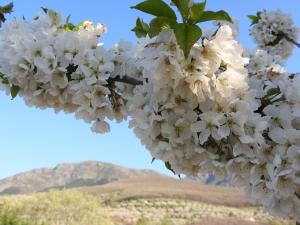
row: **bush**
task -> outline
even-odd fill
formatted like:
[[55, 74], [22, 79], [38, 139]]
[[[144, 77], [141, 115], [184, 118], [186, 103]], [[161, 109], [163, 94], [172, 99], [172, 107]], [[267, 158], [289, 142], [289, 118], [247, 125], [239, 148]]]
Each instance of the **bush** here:
[[[155, 225], [152, 223], [151, 223], [149, 219], [144, 217], [140, 218], [137, 222], [136, 225]], [[171, 221], [167, 218], [165, 218], [159, 223], [158, 224], [159, 225], [172, 225]], [[154, 223], [156, 224], [158, 223]]]
[[[26, 221], [31, 221], [34, 225], [38, 224], [57, 225], [111, 225], [115, 224], [100, 212], [102, 208], [96, 199], [81, 192], [70, 190], [64, 190], [62, 191], [51, 191], [47, 193], [41, 193], [15, 201], [16, 202], [10, 201], [5, 202], [6, 207], [14, 210], [18, 216]], [[26, 223], [23, 225], [32, 225]], [[20, 225], [17, 222], [16, 225]]]
[[165, 218], [161, 221], [160, 225], [172, 225], [172, 223], [170, 219], [166, 218]]
[[[15, 210], [7, 208], [7, 207], [2, 206], [0, 209], [0, 225], [38, 225], [33, 223], [32, 223], [20, 218], [20, 217]], [[40, 225], [44, 225], [46, 224], [42, 224]]]
[[137, 221], [136, 225], [151, 225], [149, 219], [143, 217], [141, 218]]

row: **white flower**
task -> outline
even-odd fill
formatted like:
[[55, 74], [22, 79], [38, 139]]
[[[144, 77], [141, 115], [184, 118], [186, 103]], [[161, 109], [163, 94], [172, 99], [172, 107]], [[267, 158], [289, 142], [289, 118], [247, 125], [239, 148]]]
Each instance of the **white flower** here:
[[201, 145], [202, 145], [207, 141], [210, 136], [216, 140], [220, 140], [228, 135], [229, 133], [228, 131], [223, 132], [223, 130], [221, 127], [221, 123], [222, 115], [211, 112], [207, 113], [204, 113], [199, 116], [201, 120], [192, 125], [191, 130], [192, 128], [192, 132], [199, 133], [199, 140]]
[[110, 131], [109, 124], [107, 122], [103, 121], [99, 121], [95, 122], [91, 128], [92, 131], [96, 133], [105, 133]]
[[51, 76], [51, 78], [50, 82], [53, 88], [58, 87], [62, 89], [66, 88], [68, 84], [68, 79], [66, 73], [67, 71], [65, 69], [61, 68], [54, 72], [53, 73]]
[[288, 149], [287, 154], [288, 158], [291, 163], [291, 167], [297, 171], [300, 171], [300, 147], [298, 146], [292, 146]]

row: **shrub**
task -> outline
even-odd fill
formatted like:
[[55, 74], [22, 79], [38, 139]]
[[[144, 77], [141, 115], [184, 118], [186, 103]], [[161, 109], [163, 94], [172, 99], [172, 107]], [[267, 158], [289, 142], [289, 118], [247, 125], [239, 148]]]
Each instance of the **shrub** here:
[[136, 225], [151, 225], [149, 219], [148, 219], [144, 217], [140, 218], [137, 222]]
[[172, 223], [170, 219], [166, 218], [165, 218], [161, 221], [160, 225], [172, 225]]
[[101, 211], [102, 208], [96, 199], [90, 196], [80, 192], [72, 190], [65, 190], [61, 191], [51, 191], [47, 193], [41, 193], [21, 199], [15, 202], [10, 201], [6, 203], [7, 207], [14, 209], [18, 216], [23, 219], [32, 221], [33, 224], [62, 225], [113, 225], [114, 223], [105, 216]]
[[[1, 206], [0, 211], [0, 225], [37, 225], [37, 224], [27, 221], [26, 221], [19, 216], [16, 210], [14, 210], [4, 206]], [[43, 225], [47, 225], [45, 224], [40, 224]]]

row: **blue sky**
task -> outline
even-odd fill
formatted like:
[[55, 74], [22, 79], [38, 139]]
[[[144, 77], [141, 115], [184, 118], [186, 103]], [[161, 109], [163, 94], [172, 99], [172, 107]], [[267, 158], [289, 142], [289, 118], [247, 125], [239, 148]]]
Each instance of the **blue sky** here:
[[[35, 168], [44, 167], [51, 167], [63, 162], [78, 162], [86, 160], [99, 160], [114, 163], [128, 167], [154, 169], [166, 174], [170, 174], [159, 161], [151, 164], [151, 157], [147, 150], [143, 147], [125, 122], [120, 124], [112, 123], [111, 128], [112, 132], [104, 135], [96, 135], [91, 132], [89, 124], [77, 120], [71, 115], [67, 115], [62, 113], [56, 114], [51, 110], [41, 110], [27, 107], [21, 99], [17, 98], [13, 101], [3, 93], [0, 93], [0, 143], [0, 178], [8, 176]], [[130, 31], [135, 23], [135, 19], [139, 16], [147, 19], [151, 18], [128, 7], [140, 2], [135, 0], [86, 0], [82, 1], [74, 0], [15, 0], [15, 11], [12, 15], [20, 18], [24, 16], [29, 20], [39, 11], [41, 6], [53, 9], [66, 16], [70, 14], [75, 23], [87, 19], [107, 24], [109, 31], [101, 40], [108, 48], [121, 39], [135, 42], [136, 38]], [[249, 1], [225, 0], [208, 0], [208, 9], [217, 10], [223, 9], [239, 20], [241, 33], [239, 37], [240, 42], [247, 48], [253, 48], [254, 44], [248, 34], [250, 22], [246, 16], [260, 10], [265, 9], [270, 10], [279, 8], [292, 15], [298, 27], [300, 27], [300, 2], [296, 0], [253, 0]], [[295, 49], [293, 57], [289, 60], [287, 67], [292, 71], [300, 71], [300, 49]], [[9, 1], [1, 1], [2, 5]]]

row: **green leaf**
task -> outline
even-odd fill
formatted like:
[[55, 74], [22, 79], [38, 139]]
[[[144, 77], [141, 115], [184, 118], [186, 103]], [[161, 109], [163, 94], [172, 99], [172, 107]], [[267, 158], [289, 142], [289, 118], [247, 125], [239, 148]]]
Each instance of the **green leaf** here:
[[149, 14], [160, 17], [166, 17], [171, 19], [176, 20], [177, 18], [175, 13], [170, 6], [163, 1], [161, 0], [147, 0], [143, 2], [138, 4], [138, 5], [131, 7], [132, 8], [136, 9]]
[[156, 159], [156, 158], [153, 157], [151, 163], [152, 165]]
[[165, 162], [165, 167], [175, 175], [176, 175], [175, 171], [173, 170], [171, 164], [169, 162]]
[[5, 75], [0, 72], [0, 79], [3, 85], [4, 84], [6, 85], [9, 84], [8, 80], [5, 76]]
[[13, 12], [13, 8], [14, 6], [13, 2], [10, 3], [2, 7], [0, 7], [0, 13], [6, 14], [7, 13], [12, 13]]
[[194, 3], [191, 8], [190, 11], [190, 19], [193, 21], [198, 21], [203, 13], [206, 5], [206, 1], [205, 1], [201, 3]]
[[9, 83], [7, 78], [3, 78], [3, 80], [1, 77], [0, 79], [2, 79], [2, 84], [8, 85]]
[[41, 7], [41, 8], [45, 14], [47, 14], [49, 9], [47, 8]]
[[143, 37], [147, 36], [149, 29], [149, 25], [142, 20], [143, 19], [138, 18], [136, 22], [136, 27], [133, 28], [132, 31], [135, 32], [136, 36], [140, 38]]
[[181, 15], [184, 22], [186, 22], [188, 20], [189, 14], [189, 9], [190, 11], [189, 6], [190, 0], [172, 0], [172, 2], [178, 9]]
[[248, 15], [248, 18], [252, 21], [251, 26], [258, 23], [259, 19], [260, 19], [259, 14], [255, 15]]
[[0, 26], [1, 28], [1, 23], [6, 21], [5, 14], [10, 14], [13, 10], [13, 6], [14, 6], [12, 2], [4, 6], [0, 6]]
[[193, 24], [177, 24], [174, 30], [177, 41], [179, 45], [183, 51], [186, 58], [188, 57], [190, 51], [193, 46], [199, 39], [202, 35], [202, 31], [197, 25]]
[[69, 15], [66, 19], [66, 21], [64, 26], [64, 30], [66, 31], [73, 30], [75, 27], [70, 21], [71, 16]]
[[10, 89], [10, 91], [12, 99], [14, 99], [18, 94], [20, 89], [19, 86], [13, 85], [12, 85]]
[[41, 7], [44, 12], [44, 13], [48, 15], [52, 21], [51, 20], [52, 24], [52, 25], [57, 26], [59, 26], [61, 23], [61, 18], [60, 14], [55, 11], [52, 10], [47, 8]]
[[280, 88], [278, 87], [274, 88], [270, 88], [267, 92], [266, 94], [268, 94], [265, 96], [269, 97], [275, 95], [280, 94]]
[[228, 13], [223, 10], [219, 10], [221, 11], [215, 11], [217, 12], [211, 11], [204, 11], [200, 18], [196, 21], [195, 22], [197, 23], [209, 21], [216, 20], [220, 20], [227, 21], [233, 23], [232, 19], [231, 18]]
[[152, 37], [156, 36], [164, 29], [170, 29], [174, 27], [177, 23], [172, 20], [168, 19], [170, 18], [160, 17], [156, 17], [158, 18], [154, 18], [150, 23], [149, 36]]
[[83, 25], [88, 22], [92, 22], [90, 20], [87, 20], [83, 21], [76, 25], [73, 29], [73, 31], [77, 31], [81, 28], [85, 26]]

